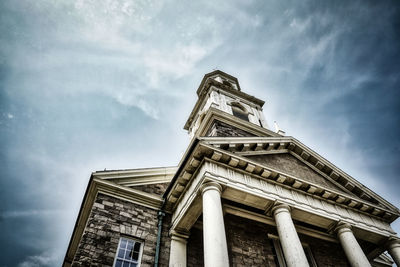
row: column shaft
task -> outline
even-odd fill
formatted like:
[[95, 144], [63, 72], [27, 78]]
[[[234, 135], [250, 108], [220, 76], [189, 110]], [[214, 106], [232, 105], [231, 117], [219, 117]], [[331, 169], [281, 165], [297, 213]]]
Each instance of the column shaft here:
[[229, 267], [229, 262], [224, 223], [221, 200], [221, 186], [215, 183], [206, 183], [202, 189], [203, 215], [203, 226], [204, 248], [204, 263], [205, 267]]
[[283, 204], [279, 204], [272, 209], [277, 227], [277, 228], [280, 241], [286, 262], [288, 267], [309, 267], [309, 265], [305, 253], [298, 236], [295, 228], [290, 214], [290, 210], [289, 206]]
[[171, 242], [170, 253], [169, 266], [174, 267], [186, 267], [187, 265], [187, 236], [179, 235], [172, 233], [171, 236]]
[[369, 261], [358, 243], [353, 233], [349, 224], [343, 223], [339, 223], [335, 230], [345, 253], [349, 262], [352, 267], [370, 267], [371, 265]]
[[389, 240], [388, 245], [388, 251], [391, 256], [395, 262], [397, 266], [400, 266], [400, 240], [396, 238], [392, 238], [394, 239]]

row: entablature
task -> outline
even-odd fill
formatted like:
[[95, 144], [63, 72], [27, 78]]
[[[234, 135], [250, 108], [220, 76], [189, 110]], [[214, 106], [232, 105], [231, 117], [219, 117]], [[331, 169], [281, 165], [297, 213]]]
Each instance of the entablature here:
[[200, 215], [202, 207], [201, 201], [200, 190], [202, 184], [212, 181], [218, 183], [224, 187], [222, 198], [265, 211], [266, 216], [272, 217], [269, 213], [272, 206], [277, 202], [289, 205], [293, 208], [292, 215], [293, 219], [320, 227], [326, 229], [326, 232], [339, 221], [349, 222], [361, 232], [367, 232], [367, 235], [362, 234], [363, 238], [367, 237], [368, 241], [376, 243], [380, 242], [394, 233], [389, 224], [381, 218], [378, 218], [350, 208], [345, 208], [341, 205], [333, 202], [329, 202], [294, 190], [290, 187], [275, 183], [271, 183], [260, 177], [248, 174], [242, 171], [209, 159], [203, 159], [201, 166], [194, 176], [192, 181], [184, 192], [174, 208], [172, 214], [172, 229], [177, 229], [180, 231], [189, 231]]

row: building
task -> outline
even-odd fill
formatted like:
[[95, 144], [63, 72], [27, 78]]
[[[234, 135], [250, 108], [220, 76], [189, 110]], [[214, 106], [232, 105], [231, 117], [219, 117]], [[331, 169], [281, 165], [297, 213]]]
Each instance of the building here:
[[263, 101], [242, 91], [236, 78], [221, 71], [215, 71], [205, 75], [197, 91], [198, 100], [184, 127], [191, 137], [191, 142], [177, 167], [105, 171], [94, 172], [91, 176], [65, 258], [63, 266], [275, 266], [392, 266], [392, 259], [400, 266], [400, 241], [390, 224], [399, 217], [400, 212], [397, 208], [294, 138], [268, 128], [262, 112]]

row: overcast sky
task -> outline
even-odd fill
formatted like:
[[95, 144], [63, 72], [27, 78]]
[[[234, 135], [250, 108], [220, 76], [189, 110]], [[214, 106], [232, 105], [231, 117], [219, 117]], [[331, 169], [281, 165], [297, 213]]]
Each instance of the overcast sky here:
[[[204, 74], [219, 68], [238, 78], [243, 91], [266, 101], [264, 113], [270, 125], [276, 120], [281, 128], [400, 208], [400, 9], [398, 1], [229, 1], [89, 0], [1, 0], [0, 5], [0, 227], [0, 266], [56, 266], [62, 263], [91, 171], [177, 165], [189, 141], [183, 126], [197, 99], [196, 90]], [[394, 223], [394, 229], [400, 232], [400, 223]]]

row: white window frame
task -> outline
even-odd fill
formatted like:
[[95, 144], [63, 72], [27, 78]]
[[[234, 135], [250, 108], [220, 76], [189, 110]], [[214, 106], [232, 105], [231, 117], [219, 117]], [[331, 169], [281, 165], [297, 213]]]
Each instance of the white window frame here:
[[117, 260], [121, 260], [126, 262], [126, 259], [122, 259], [118, 257], [118, 255], [120, 248], [122, 240], [125, 239], [130, 241], [134, 241], [136, 243], [140, 243], [140, 248], [137, 263], [137, 267], [140, 267], [141, 263], [142, 255], [143, 253], [144, 241], [140, 239], [134, 237], [124, 236], [120, 236], [120, 237], [114, 259], [113, 267], [117, 266], [116, 265]]

